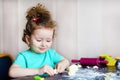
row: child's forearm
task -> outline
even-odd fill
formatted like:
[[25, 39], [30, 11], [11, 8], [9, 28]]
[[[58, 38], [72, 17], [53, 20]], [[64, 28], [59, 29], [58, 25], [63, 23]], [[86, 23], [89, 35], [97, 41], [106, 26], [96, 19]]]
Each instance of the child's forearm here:
[[68, 68], [70, 64], [69, 60], [65, 59], [64, 58], [61, 62], [65, 65], [65, 68]]
[[[70, 63], [69, 60], [68, 60], [64, 58], [64, 59], [61, 60], [57, 65], [58, 70], [61, 68], [64, 70], [69, 67]], [[61, 72], [61, 71], [60, 70], [60, 72]]]
[[9, 73], [9, 76], [14, 78], [17, 77], [27, 76], [31, 75], [42, 74], [42, 72], [40, 73], [39, 69], [33, 69], [25, 68], [21, 68], [15, 67], [17, 68], [12, 68]]

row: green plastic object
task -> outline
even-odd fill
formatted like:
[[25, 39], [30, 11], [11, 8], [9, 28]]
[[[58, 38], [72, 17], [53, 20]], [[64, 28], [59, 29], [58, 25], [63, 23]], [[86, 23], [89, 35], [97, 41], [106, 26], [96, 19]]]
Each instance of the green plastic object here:
[[45, 79], [39, 76], [34, 76], [34, 80], [45, 80]]

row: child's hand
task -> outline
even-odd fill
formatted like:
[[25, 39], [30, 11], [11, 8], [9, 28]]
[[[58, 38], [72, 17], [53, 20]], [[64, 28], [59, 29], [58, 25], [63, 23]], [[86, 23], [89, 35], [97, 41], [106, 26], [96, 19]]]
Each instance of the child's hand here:
[[57, 72], [60, 73], [64, 71], [66, 67], [66, 65], [65, 65], [61, 62], [57, 64], [56, 67]]
[[55, 66], [57, 66], [56, 69], [58, 73], [60, 73], [64, 71], [66, 69], [62, 66], [64, 65], [60, 63]]
[[57, 64], [56, 65], [57, 72], [60, 73], [64, 71], [70, 64], [68, 60], [66, 59], [62, 59], [61, 62], [60, 62]]
[[46, 73], [50, 75], [50, 76], [54, 76], [54, 71], [52, 67], [47, 65], [43, 66], [40, 70], [41, 70], [40, 73], [42, 71], [43, 74]]

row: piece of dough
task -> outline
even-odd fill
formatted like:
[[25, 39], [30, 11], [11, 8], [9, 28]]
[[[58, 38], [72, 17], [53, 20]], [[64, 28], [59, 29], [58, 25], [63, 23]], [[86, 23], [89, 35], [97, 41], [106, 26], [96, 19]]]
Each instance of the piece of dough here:
[[75, 75], [76, 72], [80, 66], [78, 66], [74, 64], [72, 65], [68, 68], [68, 75], [70, 76]]
[[54, 74], [58, 74], [57, 70], [55, 68], [54, 70]]

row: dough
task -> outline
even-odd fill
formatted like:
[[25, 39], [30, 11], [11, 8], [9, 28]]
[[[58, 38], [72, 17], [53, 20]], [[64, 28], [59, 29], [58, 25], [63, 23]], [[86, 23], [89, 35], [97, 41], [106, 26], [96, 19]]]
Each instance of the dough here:
[[80, 66], [78, 66], [74, 64], [72, 65], [68, 68], [68, 75], [70, 76], [75, 75], [76, 72]]
[[55, 68], [54, 70], [54, 74], [58, 74], [57, 70]]
[[93, 66], [94, 69], [98, 69], [98, 66]]

